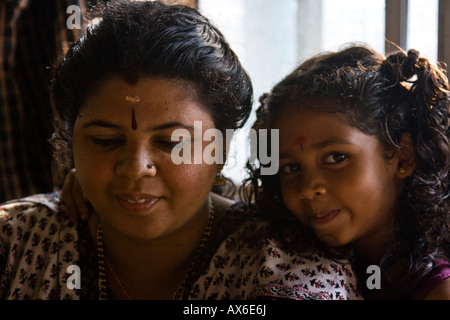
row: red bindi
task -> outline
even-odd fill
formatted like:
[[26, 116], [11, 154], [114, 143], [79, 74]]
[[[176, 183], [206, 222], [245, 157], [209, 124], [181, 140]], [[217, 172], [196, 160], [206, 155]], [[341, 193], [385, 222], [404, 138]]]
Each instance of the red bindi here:
[[131, 125], [133, 130], [137, 130], [137, 124], [135, 115], [135, 111], [133, 107], [132, 112], [132, 118]]
[[302, 151], [304, 150], [303, 145], [306, 141], [306, 138], [302, 136], [300, 137], [299, 137], [294, 140], [294, 144], [296, 145], [300, 145]]
[[[133, 103], [139, 103], [141, 99], [140, 96], [133, 96], [135, 97], [129, 96], [125, 96], [125, 100], [128, 102]], [[135, 113], [134, 107], [132, 110], [132, 116], [131, 125], [133, 130], [137, 130], [137, 123]]]

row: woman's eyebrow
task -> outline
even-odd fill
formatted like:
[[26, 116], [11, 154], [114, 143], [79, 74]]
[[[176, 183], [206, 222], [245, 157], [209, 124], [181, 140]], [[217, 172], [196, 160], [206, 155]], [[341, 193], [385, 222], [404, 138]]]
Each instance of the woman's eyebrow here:
[[147, 130], [150, 131], [156, 131], [174, 128], [175, 127], [181, 127], [190, 130], [194, 131], [194, 126], [188, 125], [178, 122], [170, 122], [168, 123], [162, 124], [157, 126], [148, 128]]
[[[101, 120], [96, 119], [88, 122], [83, 125], [82, 128], [84, 129], [97, 126], [100, 127], [111, 129], [123, 129], [124, 127], [125, 126], [118, 125], [107, 121]], [[147, 131], [157, 131], [178, 127], [184, 128], [192, 131], [194, 130], [194, 126], [184, 124], [180, 122], [168, 122], [170, 123], [166, 123], [156, 126], [147, 128], [146, 132]]]
[[82, 129], [86, 129], [88, 128], [97, 126], [100, 127], [114, 129], [119, 129], [123, 128], [122, 126], [115, 124], [102, 120], [93, 120], [86, 123], [82, 126]]

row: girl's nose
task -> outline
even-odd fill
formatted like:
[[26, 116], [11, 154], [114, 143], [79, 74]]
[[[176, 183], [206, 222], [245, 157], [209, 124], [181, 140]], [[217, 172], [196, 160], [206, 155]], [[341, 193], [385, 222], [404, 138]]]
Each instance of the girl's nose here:
[[325, 184], [321, 179], [319, 175], [312, 173], [306, 173], [301, 176], [298, 186], [298, 190], [297, 194], [299, 198], [307, 200], [312, 200], [318, 197], [326, 195], [327, 191]]

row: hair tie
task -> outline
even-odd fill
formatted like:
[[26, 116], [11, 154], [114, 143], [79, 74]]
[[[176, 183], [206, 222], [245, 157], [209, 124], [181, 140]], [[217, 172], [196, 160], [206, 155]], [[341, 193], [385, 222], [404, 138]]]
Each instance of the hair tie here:
[[408, 51], [407, 55], [402, 63], [402, 73], [404, 77], [404, 80], [407, 80], [411, 78], [415, 75], [422, 69], [421, 66], [419, 59], [420, 59], [420, 55], [418, 51], [413, 49], [412, 49]]
[[406, 86], [402, 83], [411, 79], [420, 72], [423, 67], [420, 61], [420, 56], [418, 50], [411, 49], [406, 54], [403, 50], [392, 54], [388, 56], [382, 64], [380, 68], [380, 72], [385, 79], [391, 84], [390, 88], [394, 88], [398, 85], [409, 88], [409, 86]]

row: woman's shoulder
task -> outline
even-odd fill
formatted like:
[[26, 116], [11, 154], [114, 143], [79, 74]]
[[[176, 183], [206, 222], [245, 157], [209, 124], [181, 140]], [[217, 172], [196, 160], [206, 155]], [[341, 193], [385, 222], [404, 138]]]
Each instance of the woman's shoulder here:
[[69, 266], [77, 263], [79, 257], [77, 249], [78, 236], [75, 224], [70, 222], [69, 217], [61, 204], [57, 193], [41, 194], [7, 202], [0, 206], [0, 299], [49, 299], [72, 298], [78, 294], [62, 285], [66, 280], [67, 276], [66, 271]]
[[214, 222], [212, 236], [210, 239], [210, 245], [214, 250], [228, 237], [239, 230], [251, 220], [251, 216], [245, 205], [238, 201], [234, 201], [214, 193], [211, 193], [211, 198], [213, 203], [214, 213]]
[[236, 201], [230, 200], [232, 199], [227, 198], [215, 193], [211, 192], [211, 198], [213, 202], [215, 212], [219, 214], [223, 214], [224, 213], [228, 210], [234, 205], [236, 204]]
[[29, 214], [46, 212], [47, 214], [52, 215], [58, 212], [65, 212], [62, 205], [60, 201], [60, 195], [57, 191], [53, 193], [37, 194], [19, 199], [11, 200], [0, 204], [0, 210], [2, 217], [9, 216], [13, 217], [24, 213]]
[[10, 228], [19, 229], [26, 231], [34, 228], [44, 230], [47, 224], [51, 224], [53, 229], [54, 228], [62, 229], [68, 227], [72, 227], [73, 225], [67, 212], [60, 201], [59, 193], [49, 193], [45, 194], [38, 194], [27, 197], [6, 202], [0, 205], [0, 224], [2, 227], [0, 234], [7, 232]]

